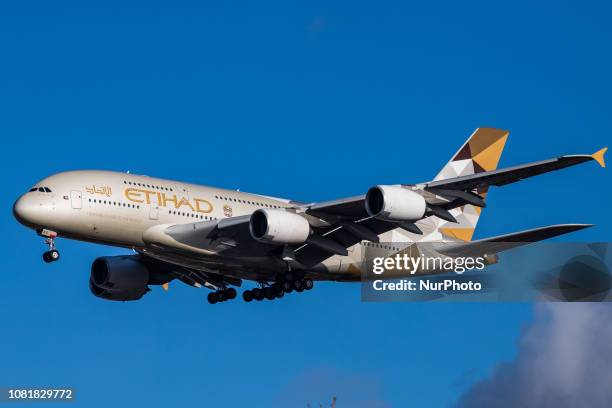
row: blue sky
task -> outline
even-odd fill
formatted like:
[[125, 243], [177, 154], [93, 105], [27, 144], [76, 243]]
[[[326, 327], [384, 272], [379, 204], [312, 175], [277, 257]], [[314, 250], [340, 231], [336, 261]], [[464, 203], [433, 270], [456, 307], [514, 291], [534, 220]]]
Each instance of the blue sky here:
[[[73, 386], [81, 406], [96, 407], [116, 403], [155, 406], [318, 406], [338, 394], [339, 406], [449, 406], [472, 383], [487, 375], [497, 363], [514, 357], [521, 328], [533, 318], [531, 304], [361, 304], [358, 285], [319, 283], [314, 291], [273, 302], [206, 304], [204, 291], [173, 284], [167, 294], [156, 288], [138, 303], [111, 303], [92, 297], [87, 286], [90, 262], [97, 256], [125, 253], [119, 249], [61, 240], [62, 261], [48, 266], [41, 261], [42, 240], [12, 219], [11, 203], [33, 183], [51, 173], [70, 169], [91, 168], [133, 172], [310, 201], [361, 194], [374, 184], [425, 181], [434, 175], [477, 126], [496, 126], [512, 131], [500, 164], [505, 166], [572, 153], [590, 153], [609, 144], [612, 125], [609, 119], [612, 69], [610, 7], [603, 2], [517, 2], [494, 4], [490, 2], [413, 4], [402, 2], [310, 2], [302, 4], [283, 2], [53, 2], [4, 3], [0, 15], [0, 128], [4, 181], [2, 230], [4, 234], [0, 319], [3, 323], [0, 386]], [[561, 222], [591, 222], [599, 225], [565, 239], [588, 241], [609, 241], [610, 175], [592, 163], [492, 191], [475, 235], [482, 237]]]

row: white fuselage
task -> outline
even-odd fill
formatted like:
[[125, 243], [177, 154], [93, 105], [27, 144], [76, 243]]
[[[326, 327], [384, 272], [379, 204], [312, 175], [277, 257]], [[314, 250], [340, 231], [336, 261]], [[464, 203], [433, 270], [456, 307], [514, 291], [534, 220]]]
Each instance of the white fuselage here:
[[[287, 264], [278, 256], [245, 253], [244, 248], [234, 257], [230, 251], [217, 251], [214, 247], [190, 246], [174, 242], [167, 249], [147, 240], [148, 236], [171, 238], [156, 233], [176, 225], [215, 222], [223, 219], [249, 215], [259, 209], [294, 210], [304, 209], [300, 203], [289, 200], [133, 174], [108, 171], [69, 171], [50, 176], [42, 180], [15, 202], [13, 212], [18, 221], [40, 233], [49, 231], [54, 235], [73, 239], [129, 248], [157, 259], [184, 267], [241, 278], [259, 280], [286, 270]], [[399, 252], [407, 248], [405, 244], [415, 243], [414, 237], [399, 227], [379, 235], [380, 243], [360, 242], [348, 248], [346, 256], [333, 255], [307, 270], [315, 279], [360, 281], [365, 251], [382, 255]], [[419, 227], [427, 230], [426, 241], [441, 240], [437, 225], [425, 222]]]
[[[289, 200], [132, 174], [107, 171], [71, 171], [56, 174], [46, 178], [37, 183], [32, 191], [26, 193], [17, 200], [13, 210], [16, 218], [23, 224], [38, 231], [45, 229], [56, 232], [59, 236], [79, 240], [129, 248], [146, 253], [162, 260], [197, 268], [200, 263], [193, 260], [186, 261], [147, 249], [143, 237], [144, 232], [154, 226], [181, 224], [189, 224], [200, 221], [210, 221], [250, 214], [259, 208], [285, 209], [299, 205]], [[357, 260], [356, 246], [349, 248], [349, 257], [333, 256], [324, 262], [326, 271], [334, 273], [344, 271]], [[197, 257], [206, 265], [206, 255], [201, 253]], [[241, 274], [228, 272], [236, 277]], [[353, 268], [352, 274], [358, 271]]]
[[118, 246], [137, 247], [143, 246], [142, 233], [153, 225], [191, 223], [204, 220], [215, 220], [249, 214], [259, 208], [284, 208], [292, 206], [290, 201], [234, 191], [130, 174], [106, 171], [74, 171], [56, 174], [37, 183], [35, 187], [47, 187], [51, 192], [34, 191], [24, 194], [15, 204], [15, 214], [20, 221], [33, 228], [46, 228], [68, 237]]

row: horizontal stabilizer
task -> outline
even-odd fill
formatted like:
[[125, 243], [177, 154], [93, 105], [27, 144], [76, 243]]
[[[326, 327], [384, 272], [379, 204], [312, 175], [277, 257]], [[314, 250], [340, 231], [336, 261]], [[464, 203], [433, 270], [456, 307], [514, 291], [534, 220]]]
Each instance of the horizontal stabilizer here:
[[474, 257], [497, 253], [527, 244], [543, 240], [587, 228], [593, 226], [592, 224], [560, 224], [512, 233], [484, 239], [470, 242], [465, 242], [441, 245], [437, 250], [445, 255], [451, 256]]

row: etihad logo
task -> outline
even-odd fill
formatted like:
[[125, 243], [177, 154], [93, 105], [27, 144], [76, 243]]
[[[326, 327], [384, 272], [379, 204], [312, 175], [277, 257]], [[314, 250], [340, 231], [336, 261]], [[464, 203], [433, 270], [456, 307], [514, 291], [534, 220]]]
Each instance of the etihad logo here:
[[104, 195], [108, 197], [112, 196], [112, 192], [111, 187], [107, 186], [100, 187], [98, 188], [97, 189], [95, 185], [90, 186], [92, 187], [86, 187], [85, 189], [88, 193], [93, 194], [97, 194]]
[[135, 203], [147, 204], [151, 204], [153, 199], [160, 207], [168, 207], [168, 203], [172, 203], [174, 208], [178, 209], [184, 206], [188, 207], [193, 211], [201, 213], [208, 213], [212, 212], [213, 208], [212, 204], [208, 200], [197, 198], [190, 199], [185, 197], [179, 197], [174, 194], [170, 195], [163, 192], [159, 192], [150, 190], [133, 188], [128, 188], [124, 190], [124, 194], [127, 199]]

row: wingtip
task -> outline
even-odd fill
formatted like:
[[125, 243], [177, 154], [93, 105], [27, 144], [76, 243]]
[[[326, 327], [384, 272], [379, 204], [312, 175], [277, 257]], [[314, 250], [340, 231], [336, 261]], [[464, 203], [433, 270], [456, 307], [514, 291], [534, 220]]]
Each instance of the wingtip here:
[[608, 149], [609, 148], [605, 147], [590, 155], [602, 168], [606, 168], [604, 156]]
[[588, 228], [593, 227], [596, 225], [594, 224], [578, 224], [578, 226], [580, 226], [582, 228]]
[[162, 284], [162, 286], [164, 290], [164, 291], [168, 291], [169, 289], [169, 283], [166, 283]]
[[565, 224], [565, 227], [574, 231], [582, 230], [583, 229], [590, 228], [595, 226], [595, 224]]

